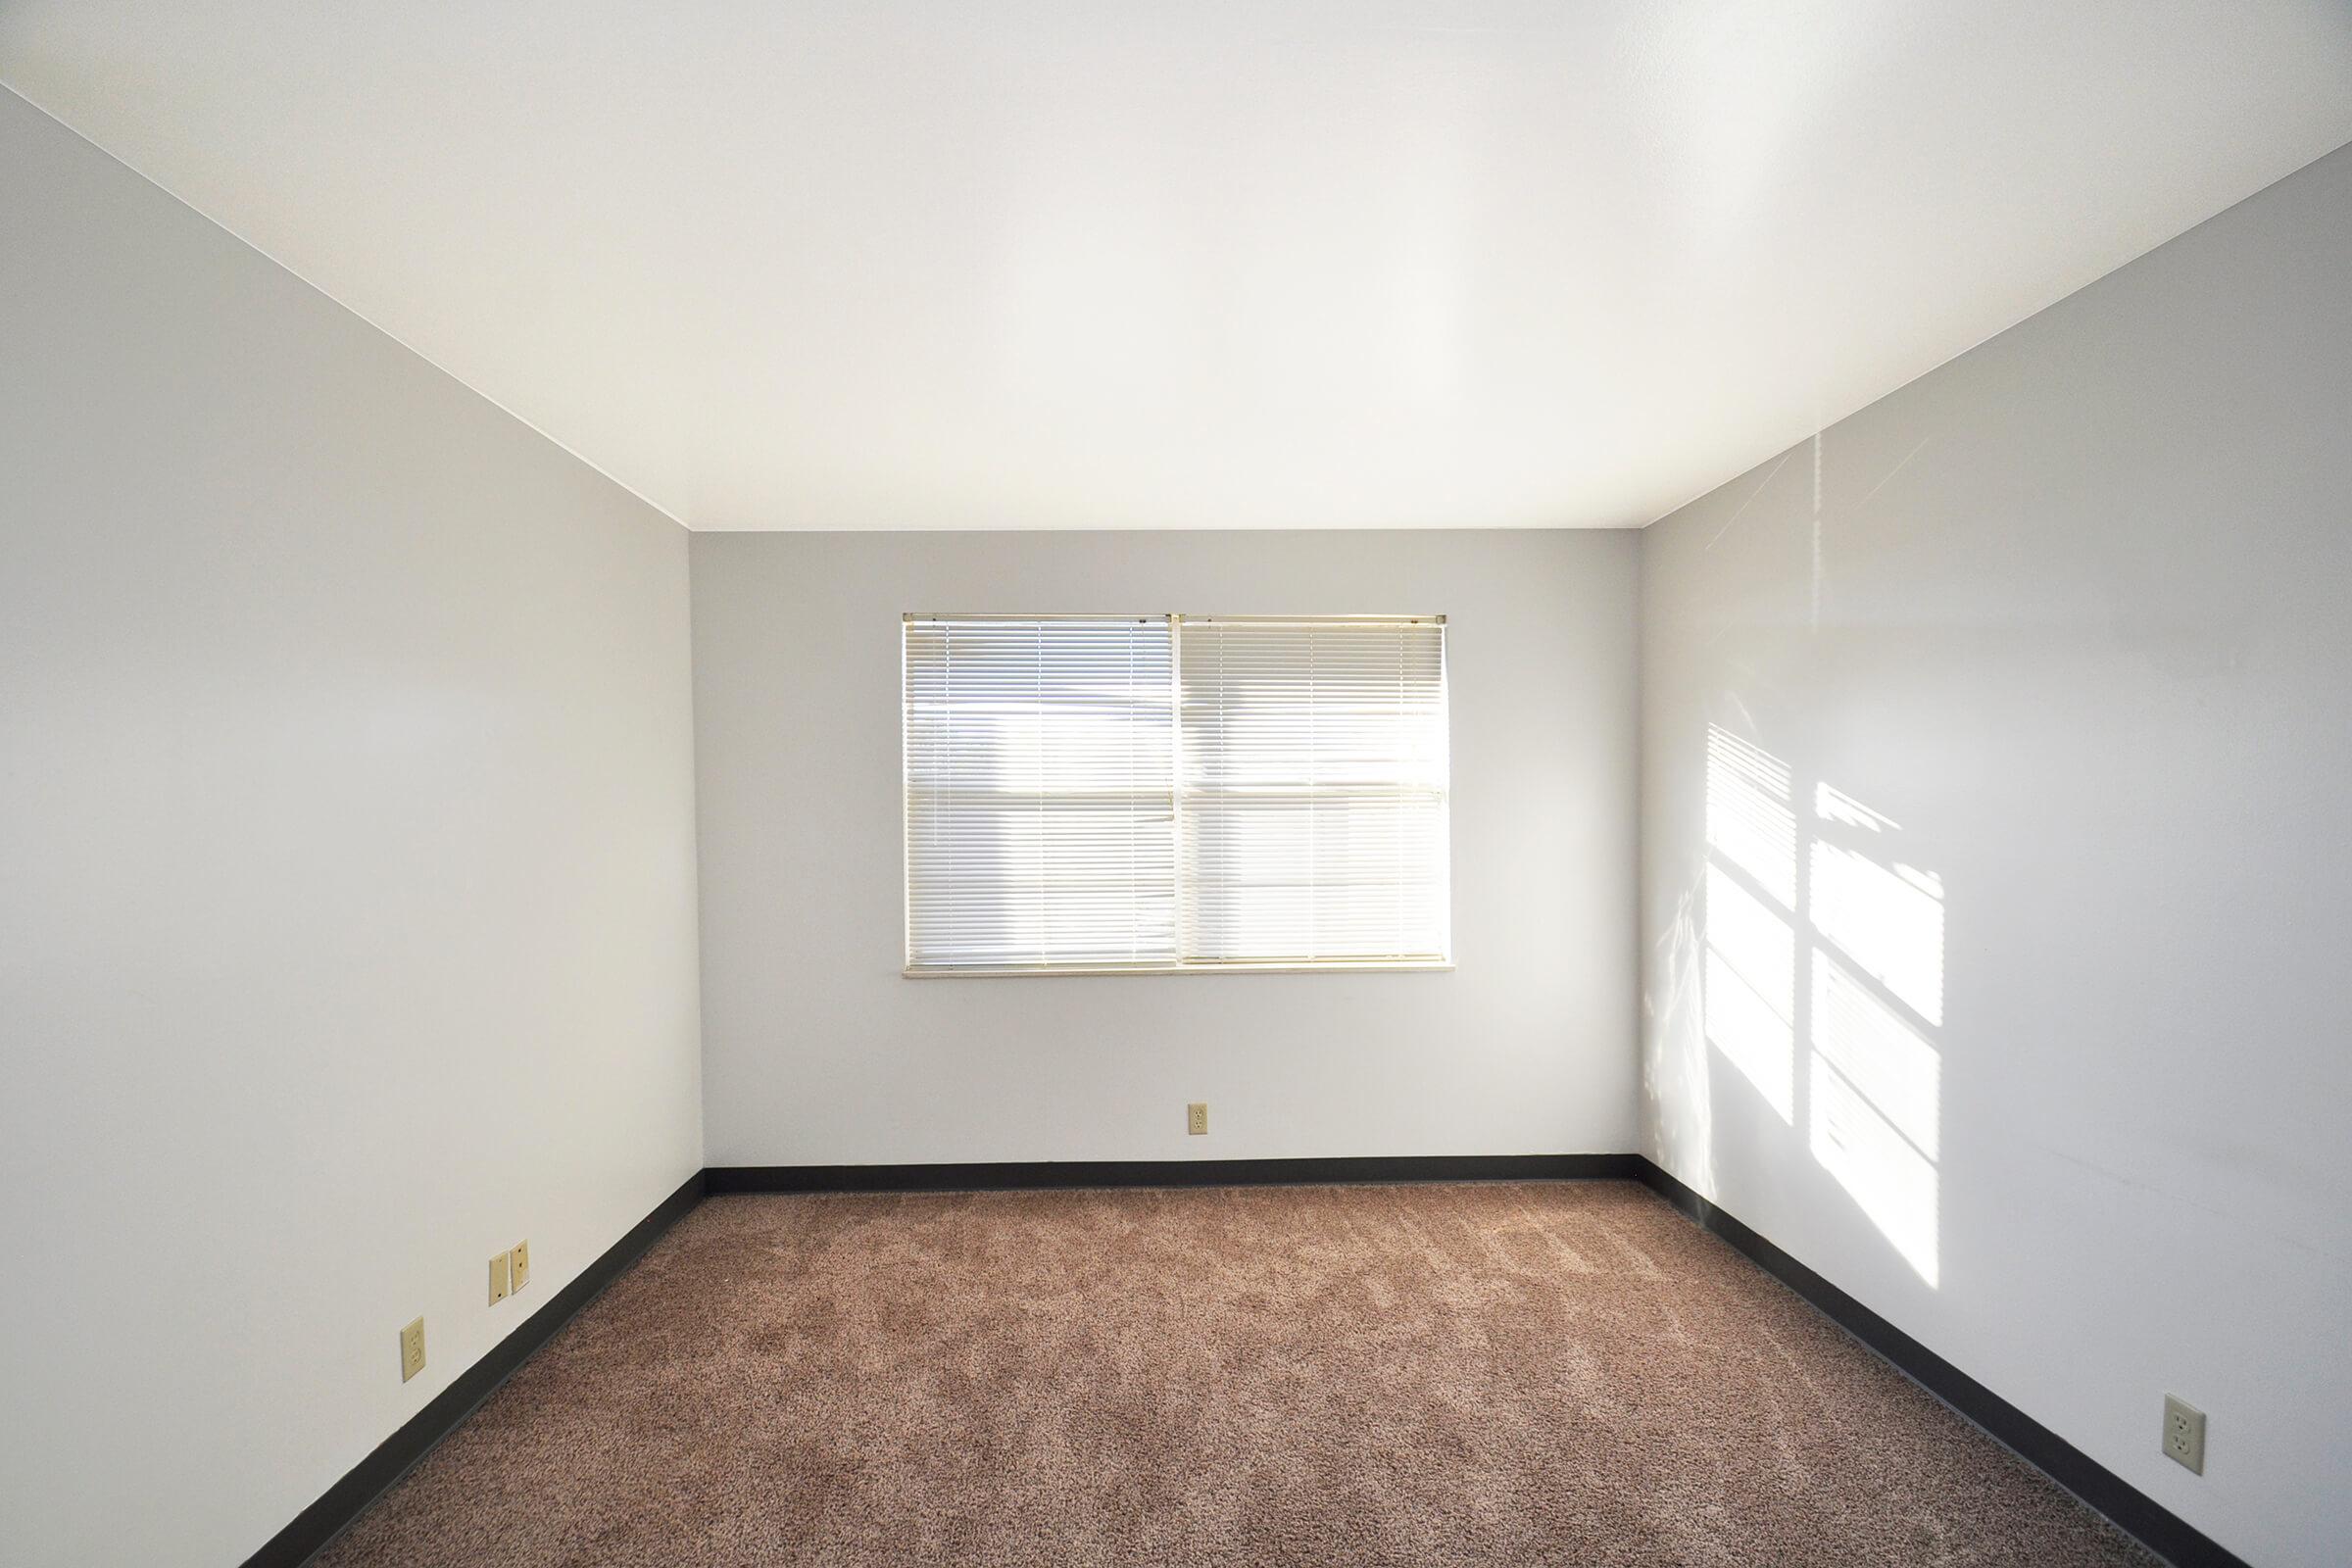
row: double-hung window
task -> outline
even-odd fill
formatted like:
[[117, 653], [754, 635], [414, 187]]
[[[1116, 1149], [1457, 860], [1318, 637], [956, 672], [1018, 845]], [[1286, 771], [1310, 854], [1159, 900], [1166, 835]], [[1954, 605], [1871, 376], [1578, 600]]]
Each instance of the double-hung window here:
[[957, 616], [906, 616], [903, 627], [906, 969], [910, 975], [1444, 966], [1449, 961], [1446, 662], [1444, 617]]

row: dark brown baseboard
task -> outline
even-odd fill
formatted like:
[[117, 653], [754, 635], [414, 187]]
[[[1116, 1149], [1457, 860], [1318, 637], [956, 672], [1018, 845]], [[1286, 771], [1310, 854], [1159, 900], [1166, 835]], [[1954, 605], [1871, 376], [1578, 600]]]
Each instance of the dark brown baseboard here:
[[714, 1166], [705, 1172], [710, 1195], [758, 1193], [869, 1193], [1142, 1187], [1171, 1187], [1614, 1178], [1639, 1179], [1643, 1160], [1627, 1154], [1378, 1156], [1133, 1161], [1100, 1160], [799, 1166]]

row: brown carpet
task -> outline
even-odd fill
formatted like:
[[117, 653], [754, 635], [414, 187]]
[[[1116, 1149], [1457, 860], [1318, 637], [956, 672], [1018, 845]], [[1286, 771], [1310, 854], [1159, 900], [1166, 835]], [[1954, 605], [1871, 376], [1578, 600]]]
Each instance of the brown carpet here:
[[1385, 1564], [2141, 1565], [2154, 1561], [1645, 1190], [1623, 1182], [711, 1200], [687, 1218], [319, 1559], [324, 1568], [449, 1565]]

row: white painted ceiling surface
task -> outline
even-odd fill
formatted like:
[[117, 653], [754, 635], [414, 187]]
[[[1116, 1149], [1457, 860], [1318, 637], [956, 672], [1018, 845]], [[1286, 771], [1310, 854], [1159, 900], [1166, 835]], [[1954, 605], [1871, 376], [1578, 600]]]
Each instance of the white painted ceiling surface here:
[[2352, 138], [2352, 4], [2344, 0], [1821, 0], [1788, 3], [1016, 0], [8, 0], [0, 6], [0, 80], [694, 528], [1640, 525]]

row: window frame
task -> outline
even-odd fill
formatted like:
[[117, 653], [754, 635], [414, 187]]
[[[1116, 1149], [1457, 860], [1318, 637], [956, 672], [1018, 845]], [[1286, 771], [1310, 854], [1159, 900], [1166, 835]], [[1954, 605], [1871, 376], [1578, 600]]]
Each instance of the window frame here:
[[[902, 977], [907, 979], [1100, 978], [1113, 976], [1300, 974], [1449, 973], [1456, 968], [1452, 922], [1450, 630], [1446, 614], [1189, 614], [1174, 612], [903, 612], [900, 656]], [[906, 687], [906, 628], [914, 623], [955, 620], [1046, 623], [1056, 621], [1163, 621], [1169, 626], [1171, 680], [1182, 693], [1182, 627], [1187, 623], [1347, 624], [1421, 624], [1441, 627], [1438, 692], [1445, 724], [1446, 762], [1440, 830], [1445, 844], [1445, 954], [1435, 958], [1232, 959], [1203, 962], [1106, 964], [1082, 963], [1001, 966], [915, 965], [912, 960], [912, 860], [908, 843], [911, 790]], [[1183, 772], [1181, 702], [1172, 715], [1171, 797], [1175, 809], [1176, 878], [1181, 899], [1184, 876], [1182, 841]]]

